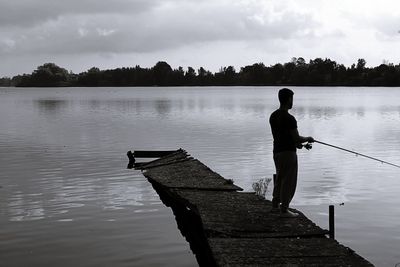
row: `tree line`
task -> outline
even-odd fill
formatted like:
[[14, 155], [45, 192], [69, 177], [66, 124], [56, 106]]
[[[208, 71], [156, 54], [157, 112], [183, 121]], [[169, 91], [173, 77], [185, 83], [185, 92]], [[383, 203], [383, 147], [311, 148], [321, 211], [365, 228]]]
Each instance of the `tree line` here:
[[76, 74], [52, 63], [47, 63], [40, 66], [30, 74], [17, 75], [11, 78], [5, 77], [0, 79], [0, 86], [37, 87], [82, 86], [86, 87], [107, 86], [281, 86], [285, 85], [302, 86], [400, 86], [400, 64], [384, 63], [375, 67], [366, 67], [365, 59], [360, 59], [349, 67], [345, 66], [327, 58], [317, 58], [306, 62], [301, 56], [283, 64], [279, 63], [269, 66], [259, 63], [243, 67], [238, 71], [232, 66], [221, 67], [219, 71], [213, 73], [201, 67], [197, 70], [191, 67], [184, 69], [180, 67], [173, 69], [167, 62], [161, 61], [151, 68], [143, 68], [139, 66], [104, 70], [94, 67], [84, 72]]

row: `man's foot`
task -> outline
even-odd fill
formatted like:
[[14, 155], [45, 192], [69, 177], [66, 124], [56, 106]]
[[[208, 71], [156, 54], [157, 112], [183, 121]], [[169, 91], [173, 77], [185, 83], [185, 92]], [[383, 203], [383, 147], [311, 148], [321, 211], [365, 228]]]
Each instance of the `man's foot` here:
[[299, 216], [299, 214], [297, 213], [292, 212], [288, 210], [284, 211], [281, 211], [280, 216], [280, 217], [285, 218], [295, 218]]

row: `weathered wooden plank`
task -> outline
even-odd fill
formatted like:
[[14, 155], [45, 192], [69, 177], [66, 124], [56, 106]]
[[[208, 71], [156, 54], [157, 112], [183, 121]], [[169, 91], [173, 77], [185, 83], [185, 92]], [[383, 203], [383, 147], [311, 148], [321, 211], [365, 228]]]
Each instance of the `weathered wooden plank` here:
[[[138, 165], [137, 164], [138, 168], [136, 169], [140, 169], [142, 170], [146, 169], [147, 170], [153, 168], [163, 167], [169, 165], [178, 163], [186, 161], [193, 160], [193, 158], [189, 157], [190, 158], [186, 157], [186, 158], [177, 159], [175, 160], [167, 161], [163, 163], [152, 163], [154, 162]], [[136, 165], [135, 166], [136, 168]]]
[[158, 167], [171, 164], [171, 163], [183, 161], [187, 159], [194, 159], [188, 155], [186, 151], [182, 150], [178, 150], [178, 151], [158, 159], [148, 162], [140, 167], [142, 169], [148, 169], [156, 167]]
[[253, 193], [227, 192], [201, 192], [193, 190], [179, 190], [177, 189], [172, 192], [189, 207], [198, 213], [203, 223], [204, 230], [210, 235], [240, 237], [288, 237], [313, 236], [318, 235], [322, 236], [329, 231], [323, 230], [301, 213], [302, 212], [296, 211], [301, 215], [296, 218], [280, 218], [278, 214], [274, 214], [270, 212], [272, 207], [271, 202], [260, 198]]
[[166, 156], [176, 152], [177, 150], [159, 151], [149, 151], [135, 150], [133, 153], [134, 157], [137, 158], [158, 158]]
[[144, 169], [143, 174], [149, 179], [163, 186], [170, 188], [180, 188], [204, 190], [226, 190], [231, 191], [242, 190], [241, 188], [235, 185], [230, 181], [225, 179], [217, 173], [212, 171], [198, 160], [190, 160], [188, 161], [179, 161], [173, 164], [148, 169]]
[[[177, 156], [181, 158], [187, 157], [187, 152], [181, 149], [177, 149], [179, 150], [167, 151], [139, 151], [137, 150], [132, 153], [131, 151], [128, 151], [127, 154], [129, 161], [127, 168], [130, 169], [134, 168], [137, 169], [143, 169], [145, 165], [154, 163], [161, 164], [166, 161]], [[157, 159], [147, 162], [136, 162], [137, 158], [157, 158]], [[156, 163], [159, 162], [161, 163]]]
[[325, 238], [309, 238], [305, 239], [283, 238], [227, 238], [209, 238], [209, 244], [214, 258], [218, 266], [358, 266], [374, 266], [356, 254], [352, 250], [340, 245], [336, 240]]

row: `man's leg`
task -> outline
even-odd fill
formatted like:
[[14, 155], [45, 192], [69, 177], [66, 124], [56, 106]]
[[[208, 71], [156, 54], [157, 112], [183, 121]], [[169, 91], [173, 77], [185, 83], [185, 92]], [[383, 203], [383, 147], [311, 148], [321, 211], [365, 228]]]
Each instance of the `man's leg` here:
[[274, 187], [273, 189], [272, 208], [274, 209], [278, 209], [281, 201], [280, 198], [281, 186], [280, 171], [279, 161], [279, 157], [278, 155], [274, 155], [274, 161], [275, 165], [276, 173], [273, 177], [273, 183]]
[[295, 194], [297, 185], [298, 169], [298, 161], [297, 154], [294, 152], [291, 156], [292, 166], [293, 166], [290, 171], [290, 178], [288, 181], [288, 186], [287, 184], [288, 190], [288, 204], [290, 204], [290, 203], [293, 198]]
[[293, 197], [294, 196], [297, 184], [297, 179], [298, 167], [297, 156], [296, 152], [283, 152], [280, 159], [282, 162], [280, 166], [281, 178], [281, 189], [280, 193], [281, 207], [281, 212], [286, 212]]

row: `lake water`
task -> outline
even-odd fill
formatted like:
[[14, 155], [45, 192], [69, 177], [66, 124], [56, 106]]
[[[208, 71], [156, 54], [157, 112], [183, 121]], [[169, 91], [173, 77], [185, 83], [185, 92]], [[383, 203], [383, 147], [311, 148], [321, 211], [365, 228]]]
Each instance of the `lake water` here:
[[[171, 210], [163, 205], [150, 184], [138, 171], [126, 170], [128, 150], [174, 149], [183, 148], [224, 177], [229, 178], [247, 191], [252, 191], [252, 184], [263, 177], [271, 177], [274, 172], [272, 156], [272, 139], [268, 123], [269, 114], [277, 108], [277, 87], [206, 87], [197, 88], [0, 88], [0, 266], [197, 266], [196, 261], [187, 243], [178, 230]], [[324, 228], [328, 228], [328, 204], [336, 205], [336, 238], [378, 266], [393, 266], [400, 261], [400, 169], [315, 143], [311, 151], [299, 151], [299, 182], [293, 205]], [[292, 87], [295, 92], [294, 107], [291, 113], [297, 118], [300, 134], [386, 160], [400, 165], [400, 88]]]

